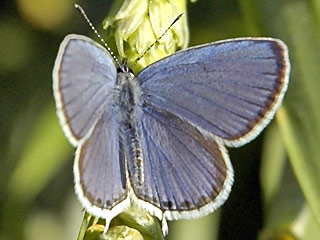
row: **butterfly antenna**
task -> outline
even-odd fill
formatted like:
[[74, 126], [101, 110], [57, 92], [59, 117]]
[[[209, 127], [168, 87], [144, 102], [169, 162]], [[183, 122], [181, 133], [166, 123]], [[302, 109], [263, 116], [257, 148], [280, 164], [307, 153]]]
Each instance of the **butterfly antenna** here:
[[93, 31], [103, 44], [104, 46], [113, 58], [118, 66], [121, 67], [121, 65], [118, 60], [114, 54], [111, 50], [110, 48], [101, 36], [91, 22], [87, 16], [85, 12], [81, 6], [77, 4], [74, 5], [74, 6], [83, 16]]
[[135, 61], [134, 64], [135, 66], [139, 60], [144, 57], [147, 52], [155, 45], [158, 43], [159, 43], [160, 40], [168, 31], [184, 14], [185, 13], [180, 13], [182, 14], [178, 15], [175, 19], [166, 30], [162, 33], [160, 37], [145, 50]]

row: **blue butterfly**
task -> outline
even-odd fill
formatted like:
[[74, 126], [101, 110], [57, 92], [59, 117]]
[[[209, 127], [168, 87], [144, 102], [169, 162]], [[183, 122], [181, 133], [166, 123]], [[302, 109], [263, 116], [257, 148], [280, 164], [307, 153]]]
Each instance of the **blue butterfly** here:
[[228, 197], [233, 181], [233, 169], [225, 146], [239, 147], [255, 138], [270, 121], [281, 103], [288, 84], [290, 66], [287, 47], [282, 41], [270, 38], [242, 38], [220, 41], [183, 50], [150, 65], [135, 76], [125, 67], [118, 68], [110, 54], [100, 45], [89, 38], [79, 35], [67, 35], [60, 46], [53, 73], [53, 85], [58, 115], [65, 134], [71, 143], [77, 148], [74, 165], [75, 189], [78, 197], [85, 210], [94, 216], [106, 219], [106, 229], [113, 218], [133, 205], [155, 216], [163, 221], [163, 232], [167, 231], [166, 220], [189, 219], [204, 216], [218, 208]]

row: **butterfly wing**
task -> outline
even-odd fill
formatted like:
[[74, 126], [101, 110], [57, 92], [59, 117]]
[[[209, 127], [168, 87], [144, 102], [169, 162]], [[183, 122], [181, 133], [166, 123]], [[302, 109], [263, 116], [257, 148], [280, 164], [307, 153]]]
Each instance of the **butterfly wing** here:
[[290, 67], [287, 48], [282, 41], [269, 38], [244, 38], [218, 42], [181, 51], [151, 65], [142, 71], [137, 77], [140, 83], [143, 94], [143, 100], [160, 108], [172, 113], [194, 125], [205, 134], [213, 134], [222, 138], [228, 146], [239, 146], [251, 140], [260, 133], [260, 132], [272, 118], [282, 99], [287, 87]]
[[131, 182], [135, 195], [139, 198], [138, 202], [141, 206], [161, 219], [185, 219], [197, 217], [207, 214], [220, 206], [226, 199], [230, 191], [233, 180], [233, 172], [231, 164], [225, 149], [220, 143], [213, 138], [206, 138], [197, 128], [173, 114], [148, 104], [136, 109], [136, 115], [139, 119], [136, 126], [136, 134], [141, 147], [141, 152], [142, 162], [138, 162], [128, 160], [128, 169]]
[[68, 35], [62, 43], [56, 61], [53, 74], [54, 84], [54, 91], [57, 108], [57, 112], [66, 135], [77, 148], [76, 157], [74, 164], [75, 188], [80, 201], [87, 211], [95, 216], [104, 218], [108, 222], [124, 208], [129, 206], [126, 184], [125, 161], [122, 153], [119, 129], [118, 108], [113, 104], [117, 74], [116, 68], [111, 57], [107, 51], [98, 44], [86, 37], [78, 35]]
[[287, 86], [289, 70], [289, 64], [286, 46], [281, 41], [272, 39], [251, 39], [247, 38], [219, 42], [185, 50], [172, 55], [151, 65], [145, 69], [137, 76], [141, 89], [140, 105], [135, 109], [136, 129], [136, 134], [140, 144], [142, 160], [128, 160], [129, 177], [135, 194], [143, 207], [160, 218], [169, 219], [180, 219], [193, 218], [205, 215], [217, 208], [227, 199], [233, 180], [233, 170], [227, 153], [223, 145], [238, 146], [249, 141], [257, 135], [273, 116], [282, 99]]
[[79, 140], [85, 136], [94, 125], [102, 114], [106, 107], [112, 103], [113, 91], [116, 82], [117, 72], [115, 65], [112, 58], [106, 50], [98, 44], [89, 38], [79, 35], [67, 35], [61, 44], [53, 72], [53, 87], [57, 108], [57, 112], [62, 126], [67, 137], [74, 146], [77, 146]]
[[110, 220], [120, 212], [124, 208], [130, 205], [127, 199], [127, 195], [125, 165], [125, 161], [119, 136], [119, 121], [113, 116], [116, 116], [116, 110], [111, 107], [104, 113], [96, 124], [89, 138], [84, 141], [78, 146], [74, 165], [75, 187], [78, 196], [81, 202], [88, 212], [95, 216]]

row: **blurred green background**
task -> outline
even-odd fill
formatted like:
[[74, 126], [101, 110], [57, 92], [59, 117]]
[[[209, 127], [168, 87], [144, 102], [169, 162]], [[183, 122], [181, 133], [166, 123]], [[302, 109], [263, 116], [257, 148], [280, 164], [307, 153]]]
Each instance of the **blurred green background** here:
[[[217, 239], [257, 239], [261, 240], [272, 239], [320, 239], [320, 94], [320, 0], [199, 0], [194, 3], [188, 3], [188, 18], [191, 38], [190, 45], [196, 45], [223, 39], [246, 36], [263, 36], [280, 38], [289, 46], [292, 68], [289, 88], [283, 104], [277, 114], [275, 119], [257, 139], [240, 149], [230, 149], [230, 155], [235, 171], [235, 181], [231, 195], [223, 207], [213, 214], [198, 220], [186, 221], [174, 221], [169, 224], [169, 240], [196, 239], [212, 240]], [[72, 170], [74, 151], [64, 136], [55, 115], [51, 73], [60, 42], [66, 34], [76, 33], [94, 37], [92, 32], [82, 17], [73, 7], [74, 0], [0, 0], [0, 240], [76, 239], [83, 213], [74, 193]], [[83, 6], [91, 20], [108, 42], [112, 43], [101, 27], [102, 20], [107, 16], [111, 1], [81, 1], [76, 2]]]

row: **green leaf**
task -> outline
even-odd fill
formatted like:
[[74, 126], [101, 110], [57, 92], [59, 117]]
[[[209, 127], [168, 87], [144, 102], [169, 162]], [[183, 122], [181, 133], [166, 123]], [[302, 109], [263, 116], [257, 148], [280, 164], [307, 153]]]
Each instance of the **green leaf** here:
[[170, 223], [169, 228], [169, 239], [176, 240], [182, 240], [205, 239], [209, 239], [213, 240], [218, 239], [219, 224], [221, 211], [218, 210], [213, 213], [199, 219], [185, 220], [174, 221]]
[[38, 195], [38, 194], [63, 165], [67, 159], [67, 157], [72, 150], [65, 137], [60, 126], [53, 106], [50, 106], [41, 114], [38, 120], [35, 124], [31, 134], [20, 159], [8, 183], [8, 187], [11, 197], [20, 199], [20, 201], [27, 201], [31, 200]]
[[297, 239], [303, 240], [318, 239], [320, 235], [320, 228], [317, 222], [314, 218], [314, 216], [307, 205], [305, 205], [301, 212], [294, 223], [293, 224], [291, 229], [292, 229], [293, 234], [299, 238]]
[[78, 240], [112, 239], [128, 239], [138, 240], [142, 239], [147, 240], [162, 240], [164, 239], [161, 227], [158, 220], [153, 216], [151, 216], [144, 211], [137, 208], [131, 207], [117, 216], [111, 221], [110, 226], [105, 236], [103, 236], [104, 229], [105, 225], [105, 220], [96, 218], [94, 219], [87, 213], [85, 213], [78, 236]]
[[83, 240], [87, 229], [89, 225], [91, 219], [91, 215], [86, 212], [85, 211], [83, 218], [80, 228], [78, 235], [77, 240]]
[[260, 32], [261, 32], [258, 25], [258, 14], [256, 10], [256, 9], [258, 2], [256, 1], [239, 0], [239, 6], [241, 10], [243, 19], [244, 25], [248, 34], [252, 37], [261, 35]]
[[150, 215], [144, 211], [131, 207], [131, 208], [122, 213], [115, 219], [117, 223], [115, 224], [119, 225], [121, 224], [126, 225], [137, 230], [141, 233], [145, 240], [162, 240], [164, 239], [161, 227], [156, 217]]
[[314, 66], [320, 66], [320, 45], [315, 33], [319, 30], [314, 25], [310, 17], [297, 17], [300, 16], [310, 16], [310, 11], [307, 1], [293, 1], [284, 8], [283, 15], [286, 29], [291, 40], [291, 44], [289, 47], [292, 66], [292, 71], [287, 100], [286, 108], [282, 108], [278, 111], [277, 118], [280, 130], [289, 155], [290, 161], [302, 190], [309, 205], [319, 224], [320, 224], [320, 189], [319, 185], [320, 181], [320, 149], [319, 145], [320, 133], [320, 114], [319, 110], [320, 102], [319, 94], [320, 84], [319, 78], [320, 74], [320, 68]]
[[308, 141], [309, 140], [307, 136], [304, 136], [304, 132], [296, 131], [299, 126], [299, 124], [291, 119], [284, 107], [278, 113], [277, 117], [279, 121], [280, 130], [284, 139], [287, 148], [291, 163], [299, 183], [306, 198], [319, 224], [320, 222], [320, 207], [319, 203], [320, 199], [320, 190], [319, 186], [320, 178], [319, 174], [320, 168], [317, 161], [320, 161], [312, 154], [316, 154], [312, 150], [304, 140]]
[[261, 161], [260, 177], [263, 194], [264, 204], [267, 212], [271, 203], [272, 204], [276, 194], [281, 186], [282, 178], [285, 165], [286, 161], [286, 150], [277, 125], [273, 122], [268, 128], [268, 130], [264, 136], [263, 149]]

